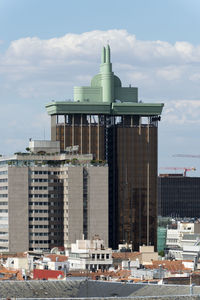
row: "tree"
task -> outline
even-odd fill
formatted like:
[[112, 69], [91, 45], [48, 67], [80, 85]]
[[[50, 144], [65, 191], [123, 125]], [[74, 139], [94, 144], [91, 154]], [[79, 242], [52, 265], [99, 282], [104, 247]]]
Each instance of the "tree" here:
[[164, 257], [165, 255], [164, 251], [162, 250], [158, 252], [159, 256]]

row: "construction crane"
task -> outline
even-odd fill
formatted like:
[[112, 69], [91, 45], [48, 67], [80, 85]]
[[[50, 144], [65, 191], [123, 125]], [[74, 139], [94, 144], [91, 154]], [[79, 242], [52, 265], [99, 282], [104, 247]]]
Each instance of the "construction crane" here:
[[188, 171], [196, 171], [196, 168], [192, 167], [191, 168], [181, 167], [160, 167], [160, 169], [176, 170], [184, 170], [184, 174], [183, 172], [184, 178], [186, 176]]
[[200, 155], [196, 155], [186, 154], [174, 154], [173, 157], [187, 157], [196, 158], [200, 158]]

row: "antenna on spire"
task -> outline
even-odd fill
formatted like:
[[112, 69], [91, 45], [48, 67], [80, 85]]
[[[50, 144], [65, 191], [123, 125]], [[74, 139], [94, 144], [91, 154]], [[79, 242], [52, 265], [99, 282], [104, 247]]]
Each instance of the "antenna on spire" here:
[[106, 62], [106, 50], [104, 46], [102, 49], [102, 55], [101, 60], [102, 64]]
[[106, 63], [110, 63], [110, 48], [109, 43], [106, 47]]

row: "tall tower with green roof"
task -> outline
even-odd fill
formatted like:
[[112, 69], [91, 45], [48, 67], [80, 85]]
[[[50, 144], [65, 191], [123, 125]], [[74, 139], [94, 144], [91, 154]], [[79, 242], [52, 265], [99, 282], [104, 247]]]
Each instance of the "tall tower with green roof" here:
[[[78, 145], [78, 150], [80, 154], [93, 154], [95, 161], [107, 161], [109, 166], [109, 242], [111, 247], [116, 248], [118, 244], [123, 242], [132, 243], [134, 249], [138, 250], [139, 246], [144, 244], [149, 245], [156, 245], [157, 241], [157, 132], [158, 124], [163, 107], [163, 103], [146, 103], [138, 102], [138, 89], [135, 87], [122, 87], [121, 81], [112, 71], [111, 55], [109, 44], [102, 49], [100, 72], [91, 79], [91, 86], [74, 87], [74, 101], [52, 102], [46, 105], [47, 112], [51, 117], [51, 139], [54, 141], [60, 141], [62, 151], [65, 151], [67, 147]], [[84, 226], [85, 237], [87, 237], [87, 220]], [[89, 200], [85, 196], [85, 208]], [[85, 211], [85, 218], [87, 219], [87, 211]], [[89, 177], [87, 183], [90, 184]]]

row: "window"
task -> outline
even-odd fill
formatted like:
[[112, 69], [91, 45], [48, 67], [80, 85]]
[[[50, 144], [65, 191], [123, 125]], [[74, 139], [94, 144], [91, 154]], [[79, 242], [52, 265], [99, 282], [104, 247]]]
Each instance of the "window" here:
[[0, 246], [0, 250], [8, 250], [8, 247], [6, 247]]
[[[29, 205], [32, 206], [44, 206], [42, 205], [47, 206], [50, 204], [47, 202], [29, 202]], [[1, 201], [0, 204], [1, 206]], [[6, 203], [6, 202], [5, 201], [5, 203]]]
[[8, 224], [0, 224], [0, 228], [8, 228]]
[[2, 186], [1, 185], [0, 190], [8, 190], [8, 186]]
[[29, 198], [48, 198], [51, 196], [48, 194], [29, 194]]
[[49, 188], [46, 186], [29, 186], [29, 190], [46, 190]]
[[36, 232], [34, 233], [30, 233], [30, 236], [48, 236], [49, 234], [50, 233], [42, 232]]
[[48, 244], [49, 242], [49, 240], [30, 240], [30, 243], [41, 244]]
[[29, 228], [49, 228], [49, 226], [47, 225], [29, 225]]
[[[34, 210], [30, 209], [29, 212], [30, 213], [48, 213], [48, 210], [41, 210], [43, 209], [39, 210]], [[1, 213], [1, 209], [0, 211]]]
[[35, 178], [31, 179], [31, 182], [51, 182], [47, 180], [49, 179], [41, 178]]
[[29, 221], [47, 221], [50, 219], [47, 217], [29, 217]]
[[48, 171], [32, 171], [33, 176], [34, 175], [39, 175], [37, 174], [41, 175], [45, 175], [48, 174]]
[[6, 178], [2, 178], [4, 179], [0, 179], [0, 182], [7, 182], [9, 180]]
[[5, 171], [0, 171], [0, 175], [4, 175], [9, 173], [8, 172], [7, 170]]

